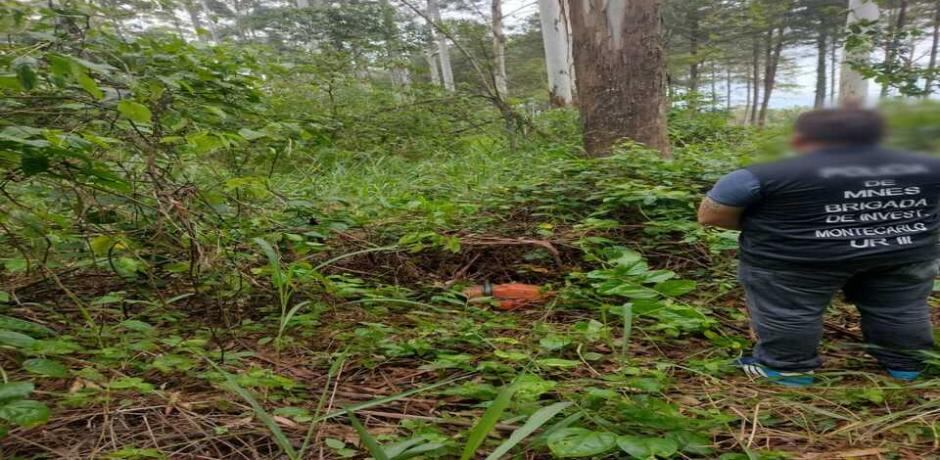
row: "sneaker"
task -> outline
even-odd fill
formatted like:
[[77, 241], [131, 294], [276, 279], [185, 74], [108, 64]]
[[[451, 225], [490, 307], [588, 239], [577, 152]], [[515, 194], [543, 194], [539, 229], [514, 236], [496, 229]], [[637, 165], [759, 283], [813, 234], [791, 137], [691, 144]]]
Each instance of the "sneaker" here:
[[753, 357], [742, 357], [735, 361], [734, 365], [741, 368], [748, 376], [755, 380], [761, 379], [765, 379], [778, 384], [790, 387], [805, 387], [811, 385], [814, 381], [812, 371], [808, 372], [784, 372], [775, 370], [761, 364]]
[[900, 370], [886, 369], [889, 375], [893, 378], [898, 380], [907, 381], [911, 381], [916, 380], [920, 376], [921, 372], [919, 371], [904, 371]]

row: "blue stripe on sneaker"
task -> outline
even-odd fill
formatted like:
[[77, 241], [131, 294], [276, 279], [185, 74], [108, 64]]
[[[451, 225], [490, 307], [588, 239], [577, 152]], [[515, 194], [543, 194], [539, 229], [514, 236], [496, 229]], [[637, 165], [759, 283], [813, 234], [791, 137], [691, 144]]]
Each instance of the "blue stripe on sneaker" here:
[[912, 381], [916, 379], [920, 376], [921, 372], [917, 371], [906, 371], [886, 369], [890, 376], [896, 379], [906, 381]]
[[804, 387], [810, 385], [814, 382], [814, 378], [810, 375], [813, 372], [802, 373], [782, 372], [772, 369], [761, 364], [753, 357], [743, 357], [735, 361], [735, 365], [741, 368], [744, 373], [753, 379], [765, 379], [781, 385], [793, 387]]

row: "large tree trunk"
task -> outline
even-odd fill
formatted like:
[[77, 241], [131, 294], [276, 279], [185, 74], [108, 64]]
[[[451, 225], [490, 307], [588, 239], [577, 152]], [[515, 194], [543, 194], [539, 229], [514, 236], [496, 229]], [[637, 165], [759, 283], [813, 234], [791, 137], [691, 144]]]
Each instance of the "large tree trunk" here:
[[821, 25], [817, 35], [817, 56], [816, 81], [814, 107], [818, 109], [825, 105], [827, 85], [827, 53], [828, 49], [827, 45], [828, 41], [826, 25]]
[[578, 94], [583, 126], [586, 153], [591, 156], [603, 156], [609, 154], [617, 143], [625, 139], [631, 139], [668, 155], [669, 149], [666, 127], [666, 73], [661, 31], [660, 5], [658, 0], [625, 0], [619, 1], [581, 0], [571, 7], [571, 15]]
[[556, 107], [570, 106], [573, 102], [574, 72], [567, 4], [567, 0], [539, 0], [540, 17], [550, 98], [552, 105]]
[[779, 26], [776, 41], [774, 38], [774, 29], [768, 30], [764, 82], [764, 92], [758, 122], [758, 126], [763, 127], [766, 123], [769, 104], [775, 86], [777, 70], [782, 53], [785, 29], [785, 26]]
[[[443, 34], [436, 31], [432, 28], [432, 36], [436, 39], [438, 50], [438, 57], [440, 62], [442, 79], [445, 89], [449, 91], [455, 91], [455, 86], [453, 72], [450, 59], [449, 48], [447, 41], [447, 37]], [[428, 0], [428, 16], [437, 25], [443, 27], [440, 11], [437, 0]]]
[[[853, 64], [857, 62], [867, 63], [870, 59], [871, 49], [856, 49], [852, 50], [844, 49], [841, 67], [839, 98], [841, 104], [864, 104], [868, 91], [868, 80], [853, 68]], [[877, 21], [880, 15], [879, 8], [873, 0], [850, 0], [847, 18], [847, 25], [850, 26], [861, 21]]]
[[503, 30], [502, 0], [492, 0], [491, 6], [493, 45], [494, 72], [494, 84], [496, 91], [501, 98], [506, 98], [508, 94], [508, 82], [506, 69], [505, 54], [506, 37]]
[[928, 67], [928, 72], [925, 83], [925, 97], [929, 96], [932, 92], [934, 81], [934, 76], [931, 74], [936, 71], [937, 67], [938, 47], [940, 47], [940, 0], [936, 0], [934, 6], [934, 12], [932, 28], [932, 38], [930, 56]]

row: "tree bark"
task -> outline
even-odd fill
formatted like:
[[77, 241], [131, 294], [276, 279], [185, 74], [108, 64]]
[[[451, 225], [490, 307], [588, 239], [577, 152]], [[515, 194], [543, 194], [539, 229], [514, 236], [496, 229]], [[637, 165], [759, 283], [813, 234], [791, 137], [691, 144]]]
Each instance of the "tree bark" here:
[[745, 109], [743, 118], [742, 123], [749, 123], [749, 116], [751, 112], [752, 100], [752, 82], [753, 80], [751, 72], [746, 72], [746, 94]]
[[823, 24], [817, 34], [817, 57], [816, 82], [814, 108], [821, 108], [825, 105], [827, 85], [827, 59], [828, 43], [827, 30]]
[[[889, 75], [899, 68], [899, 59], [901, 43], [901, 37], [906, 24], [908, 0], [900, 0], [899, 6], [895, 20], [892, 24], [889, 33], [889, 39], [885, 53], [884, 70]], [[890, 92], [890, 84], [883, 84], [881, 90], [881, 97], [887, 97]]]
[[387, 57], [388, 62], [387, 67], [393, 84], [402, 87], [408, 87], [411, 82], [411, 78], [409, 70], [403, 61], [402, 52], [402, 45], [400, 40], [398, 26], [395, 20], [395, 15], [396, 11], [388, 0], [382, 0], [381, 4], [383, 12], [383, 26]]
[[717, 71], [716, 66], [714, 61], [710, 65], [711, 75], [711, 100], [712, 110], [717, 110], [718, 106], [717, 83]]
[[[432, 26], [431, 34], [436, 40], [438, 51], [438, 58], [440, 62], [441, 72], [441, 76], [444, 87], [447, 91], [455, 91], [455, 86], [449, 51], [449, 47], [446, 36], [436, 31]], [[443, 26], [440, 11], [437, 0], [428, 0], [428, 16], [434, 23]]]
[[751, 99], [749, 123], [756, 126], [757, 122], [758, 109], [760, 98], [760, 48], [759, 39], [755, 37], [752, 44], [752, 60], [751, 64], [752, 68], [752, 95]]
[[700, 81], [700, 75], [699, 68], [700, 64], [698, 56], [699, 46], [699, 25], [698, 10], [695, 8], [688, 8], [689, 43], [690, 57], [691, 62], [689, 69], [689, 89], [690, 95], [695, 96], [699, 89]]
[[730, 115], [732, 107], [732, 71], [730, 65], [726, 69], [726, 89], [725, 87], [726, 93], [725, 109]]
[[549, 93], [551, 104], [556, 107], [570, 106], [573, 102], [574, 72], [572, 50], [566, 0], [539, 0], [540, 19], [548, 80]]
[[838, 59], [837, 55], [838, 49], [838, 41], [837, 36], [834, 32], [831, 38], [829, 71], [830, 72], [829, 87], [829, 100], [830, 104], [835, 105], [836, 101], [837, 73]]
[[199, 31], [201, 30], [205, 30], [201, 19], [199, 15], [200, 13], [193, 1], [189, 0], [189, 1], [184, 2], [183, 6], [189, 16], [192, 28], [198, 39], [203, 42], [207, 42], [209, 37]]
[[768, 30], [764, 82], [764, 92], [757, 126], [764, 127], [766, 122], [770, 99], [775, 86], [776, 76], [779, 63], [782, 53], [785, 29], [785, 26], [779, 26], [776, 40], [774, 40], [774, 29]]
[[434, 53], [434, 50], [428, 47], [425, 51], [425, 58], [429, 66], [429, 73], [430, 81], [432, 85], [440, 87], [442, 83], [438, 66], [438, 61]]
[[493, 45], [494, 72], [494, 86], [497, 93], [500, 97], [505, 99], [508, 95], [508, 82], [506, 68], [505, 53], [506, 37], [503, 30], [502, 0], [492, 0], [491, 5]]
[[632, 139], [668, 156], [669, 148], [666, 127], [666, 73], [661, 31], [660, 4], [658, 0], [580, 0], [570, 11], [573, 34], [575, 67], [578, 76], [577, 85], [583, 126], [585, 150], [589, 156], [602, 156], [610, 154], [617, 143], [625, 139]]
[[[854, 69], [853, 64], [857, 62], [868, 63], [871, 56], [871, 49], [858, 49], [852, 50], [844, 49], [841, 67], [839, 97], [840, 104], [847, 105], [864, 104], [868, 91], [868, 82], [863, 75]], [[850, 0], [847, 18], [847, 26], [849, 27], [861, 21], [877, 21], [880, 16], [879, 8], [873, 0]]]
[[934, 81], [934, 76], [931, 74], [936, 71], [937, 67], [938, 47], [940, 47], [940, 0], [936, 0], [934, 6], [934, 12], [932, 28], [932, 38], [930, 55], [928, 67], [928, 72], [925, 83], [925, 97], [928, 97], [932, 93]]

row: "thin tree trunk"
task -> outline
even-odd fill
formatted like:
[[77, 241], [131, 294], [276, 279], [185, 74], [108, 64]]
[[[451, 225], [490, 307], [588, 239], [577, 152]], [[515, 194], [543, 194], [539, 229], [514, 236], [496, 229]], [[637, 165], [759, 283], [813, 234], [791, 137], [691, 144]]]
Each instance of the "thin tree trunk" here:
[[937, 67], [938, 47], [940, 47], [940, 0], [936, 0], [934, 6], [934, 12], [932, 28], [932, 38], [930, 56], [928, 67], [928, 71], [925, 83], [925, 97], [929, 96], [933, 91], [934, 77], [933, 73], [936, 72]]
[[775, 43], [773, 37], [774, 37], [773, 28], [768, 33], [767, 61], [765, 65], [764, 92], [758, 122], [758, 126], [762, 127], [766, 124], [767, 114], [772, 93], [774, 89], [777, 71], [782, 52], [785, 30], [785, 26], [779, 26], [777, 37]]
[[492, 0], [491, 7], [492, 24], [493, 46], [494, 72], [494, 86], [498, 95], [502, 98], [506, 98], [508, 94], [508, 82], [506, 68], [505, 53], [506, 37], [503, 30], [502, 0]]
[[603, 156], [611, 153], [616, 144], [624, 139], [631, 139], [668, 155], [669, 149], [666, 128], [666, 77], [664, 51], [662, 42], [659, 0], [627, 0], [619, 2], [600, 0], [580, 0], [571, 10], [575, 62], [579, 102], [581, 110], [586, 154], [593, 156]]
[[208, 42], [208, 37], [204, 33], [200, 33], [201, 30], [205, 30], [201, 19], [199, 15], [199, 11], [191, 0], [184, 3], [184, 7], [189, 17], [194, 32], [199, 40], [203, 42]]
[[691, 61], [689, 69], [689, 92], [692, 97], [696, 97], [700, 84], [700, 64], [698, 55], [699, 47], [699, 24], [698, 10], [694, 8], [689, 8], [688, 13], [689, 40], [690, 59]]
[[830, 61], [829, 70], [830, 74], [829, 85], [829, 100], [830, 104], [835, 105], [836, 101], [837, 73], [838, 59], [837, 54], [839, 45], [837, 37], [834, 33], [831, 38], [830, 55]]
[[[899, 61], [901, 42], [901, 38], [906, 23], [908, 0], [900, 0], [899, 6], [895, 20], [891, 25], [889, 33], [890, 38], [887, 45], [884, 64], [885, 71], [889, 76], [899, 68]], [[887, 97], [890, 92], [890, 84], [883, 84], [881, 91], [881, 97]]]
[[[453, 72], [450, 59], [449, 48], [446, 36], [432, 29], [432, 36], [436, 38], [438, 53], [441, 69], [441, 75], [444, 87], [448, 91], [455, 91], [455, 86]], [[440, 26], [443, 26], [440, 12], [437, 0], [428, 0], [428, 16], [432, 21]]]
[[[868, 82], [863, 75], [854, 69], [853, 64], [858, 63], [867, 64], [871, 58], [871, 49], [855, 49], [851, 50], [845, 49], [843, 53], [841, 68], [839, 98], [841, 104], [864, 104], [868, 91]], [[872, 0], [850, 0], [847, 21], [848, 28], [861, 21], [878, 21], [880, 14], [877, 4]]]
[[571, 42], [566, 0], [539, 0], [540, 19], [548, 80], [549, 94], [551, 104], [556, 107], [563, 107], [573, 104], [574, 72]]
[[818, 109], [825, 105], [827, 84], [827, 39], [828, 41], [826, 25], [821, 25], [820, 29], [817, 36], [817, 57], [816, 80], [815, 96], [814, 107]]
[[218, 42], [219, 40], [215, 24], [211, 17], [210, 10], [206, 1], [207, 0], [199, 0], [202, 12], [206, 15], [207, 19], [207, 24], [211, 37], [214, 42]]
[[753, 78], [749, 68], [748, 67], [746, 74], [746, 99], [745, 103], [744, 108], [745, 109], [743, 118], [742, 123], [749, 123], [749, 116], [751, 112], [752, 98], [752, 86]]
[[389, 73], [393, 84], [402, 87], [406, 87], [410, 85], [411, 79], [408, 68], [403, 62], [398, 27], [395, 21], [395, 10], [388, 0], [382, 0], [381, 4], [383, 11], [383, 22]]
[[712, 110], [717, 110], [718, 106], [717, 83], [717, 79], [715, 62], [713, 61], [711, 64], [711, 94]]
[[726, 99], [725, 103], [726, 107], [726, 111], [730, 114], [732, 107], [732, 73], [731, 68], [729, 65], [726, 69]]
[[749, 122], [752, 126], [757, 124], [758, 107], [760, 102], [760, 49], [759, 40], [756, 36], [753, 40], [752, 49], [752, 92], [752, 96], [750, 106], [750, 113]]
[[425, 50], [425, 58], [429, 66], [429, 74], [431, 83], [435, 86], [440, 87], [442, 83], [438, 66], [438, 61], [433, 51], [430, 47]]

